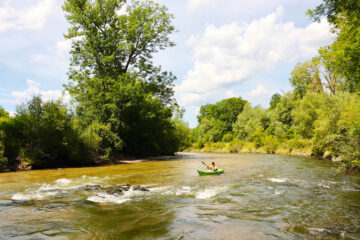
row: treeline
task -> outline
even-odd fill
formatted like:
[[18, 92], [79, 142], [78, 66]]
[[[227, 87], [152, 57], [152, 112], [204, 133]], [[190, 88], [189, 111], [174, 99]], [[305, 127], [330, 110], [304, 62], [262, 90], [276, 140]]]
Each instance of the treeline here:
[[173, 154], [189, 143], [182, 137], [188, 134], [189, 129], [181, 120], [182, 111], [174, 99], [173, 81], [177, 78], [171, 73], [163, 70], [151, 61], [154, 53], [174, 45], [169, 36], [175, 31], [172, 21], [173, 17], [165, 7], [149, 0], [133, 2], [105, 0], [65, 0], [63, 7], [70, 27], [64, 36], [72, 42], [70, 66], [68, 74], [69, 80], [64, 89], [71, 95], [72, 103], [71, 107], [67, 107], [60, 101], [43, 102], [38, 96], [18, 107], [16, 115], [10, 118], [2, 109], [0, 119], [0, 169], [11, 168], [43, 168], [77, 166], [108, 162], [127, 156], [149, 156]]
[[[55, 101], [43, 102], [40, 96], [34, 96], [30, 101], [18, 106], [16, 115], [12, 117], [0, 106], [0, 170], [20, 170], [50, 168], [65, 167], [87, 166], [92, 165], [105, 164], [122, 157], [127, 156], [151, 156], [165, 154], [171, 154], [180, 149], [185, 145], [183, 135], [190, 131], [185, 123], [175, 118], [165, 118], [161, 119], [163, 116], [156, 117], [163, 122], [167, 122], [166, 125], [159, 126], [146, 132], [142, 129], [144, 134], [148, 133], [150, 136], [134, 145], [130, 142], [123, 142], [121, 150], [117, 153], [107, 154], [114, 149], [103, 149], [103, 142], [109, 141], [108, 136], [103, 133], [109, 130], [93, 123], [91, 127], [84, 130], [81, 126], [82, 121], [80, 117], [70, 111], [68, 107], [59, 100]], [[148, 122], [143, 122], [139, 121], [139, 124], [145, 124]], [[137, 152], [137, 146], [140, 148]]]
[[[331, 1], [326, 1], [315, 9], [307, 12], [314, 20], [318, 20], [325, 15], [338, 35], [337, 39], [332, 45], [321, 48], [318, 56], [308, 61], [297, 64], [291, 73], [290, 82], [294, 90], [282, 95], [278, 94], [273, 95], [268, 109], [264, 109], [259, 106], [253, 106], [240, 98], [225, 99], [215, 104], [202, 106], [198, 117], [199, 125], [192, 132], [193, 148], [205, 151], [227, 151], [231, 152], [246, 151], [256, 151], [272, 153], [301, 153], [342, 161], [344, 169], [349, 171], [360, 170], [360, 12], [360, 1]], [[233, 114], [224, 115], [229, 109]], [[232, 104], [235, 100], [238, 104]]]

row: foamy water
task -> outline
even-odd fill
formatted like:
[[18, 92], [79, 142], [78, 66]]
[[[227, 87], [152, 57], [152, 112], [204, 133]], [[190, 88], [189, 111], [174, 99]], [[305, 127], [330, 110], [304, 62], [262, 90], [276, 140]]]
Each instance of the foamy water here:
[[268, 180], [272, 182], [281, 183], [286, 182], [286, 179], [284, 178], [269, 178]]
[[100, 203], [113, 203], [120, 204], [128, 201], [132, 199], [129, 198], [124, 196], [117, 196], [109, 194], [102, 192], [101, 192], [87, 198], [88, 202], [89, 201]]

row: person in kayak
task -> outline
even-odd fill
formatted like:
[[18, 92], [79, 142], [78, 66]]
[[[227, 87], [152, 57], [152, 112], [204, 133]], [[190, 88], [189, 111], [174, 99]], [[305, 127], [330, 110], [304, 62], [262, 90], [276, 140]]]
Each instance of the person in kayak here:
[[217, 171], [218, 169], [215, 163], [216, 162], [212, 162], [211, 166], [207, 168], [210, 170]]

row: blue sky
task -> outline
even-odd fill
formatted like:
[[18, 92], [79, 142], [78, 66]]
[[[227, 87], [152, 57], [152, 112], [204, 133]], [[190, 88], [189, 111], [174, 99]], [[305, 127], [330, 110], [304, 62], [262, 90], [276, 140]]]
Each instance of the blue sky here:
[[[189, 122], [191, 127], [197, 126], [196, 116], [201, 104], [214, 103], [224, 98], [240, 96], [254, 104], [260, 104], [266, 108], [272, 93], [288, 91], [290, 87], [288, 80], [291, 71], [297, 62], [309, 59], [316, 55], [318, 47], [330, 44], [334, 39], [334, 35], [330, 33], [330, 27], [324, 19], [321, 23], [312, 23], [305, 14], [306, 10], [320, 4], [317, 0], [164, 0], [158, 0], [168, 7], [170, 12], [175, 16], [174, 23], [179, 31], [171, 37], [178, 45], [155, 55], [155, 62], [163, 66], [164, 70], [172, 71], [178, 78], [175, 89], [178, 102], [186, 109], [185, 120]], [[40, 94], [46, 99], [62, 97], [62, 86], [67, 80], [69, 42], [62, 38], [67, 26], [61, 7], [62, 2], [58, 0], [1, 0], [0, 5], [0, 103], [9, 112], [14, 112], [17, 105], [34, 94]]]

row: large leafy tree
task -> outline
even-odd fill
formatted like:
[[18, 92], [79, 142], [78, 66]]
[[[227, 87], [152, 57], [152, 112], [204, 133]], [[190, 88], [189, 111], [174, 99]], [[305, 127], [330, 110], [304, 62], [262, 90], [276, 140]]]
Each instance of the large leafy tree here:
[[232, 129], [232, 125], [236, 120], [238, 115], [242, 112], [245, 105], [246, 105], [247, 101], [242, 99], [241, 97], [235, 98], [237, 97], [232, 97], [234, 98], [230, 98], [222, 100], [214, 104], [208, 104], [200, 107], [200, 114], [197, 116], [199, 123], [203, 120], [202, 119], [206, 118], [210, 119], [211, 118], [217, 119], [223, 122], [225, 122], [224, 123], [226, 127], [226, 131], [231, 131]]
[[66, 0], [63, 5], [70, 27], [64, 37], [72, 39], [71, 62], [69, 76], [70, 80], [66, 87], [76, 103], [81, 127], [85, 129], [87, 137], [95, 136], [97, 140], [96, 151], [105, 158], [113, 157], [121, 153], [140, 155], [172, 153], [176, 150], [176, 142], [173, 136], [174, 127], [171, 121], [172, 114], [177, 105], [173, 97], [173, 82], [176, 78], [170, 73], [162, 71], [161, 67], [153, 65], [152, 56], [158, 51], [174, 45], [168, 36], [176, 30], [171, 22], [172, 16], [165, 7], [151, 1], [99, 0]]
[[320, 92], [323, 91], [323, 87], [321, 82], [319, 65], [314, 61], [310, 60], [305, 62], [297, 64], [291, 73], [291, 77], [289, 80], [291, 84], [294, 88], [294, 92], [301, 97], [303, 97], [308, 90], [316, 92]]
[[337, 34], [337, 39], [331, 46], [324, 47], [319, 51], [321, 57], [326, 64], [327, 69], [332, 72], [343, 77], [345, 81], [344, 82], [343, 89], [351, 92], [356, 92], [360, 90], [360, 1], [356, 0], [324, 0], [323, 3], [318, 6], [313, 10], [309, 10], [308, 14], [315, 20], [319, 21], [322, 17], [326, 17], [333, 26], [334, 30]]
[[221, 141], [225, 134], [232, 134], [233, 127], [238, 115], [243, 111], [244, 107], [248, 102], [240, 97], [234, 97], [232, 98], [225, 99], [214, 104], [208, 104], [200, 107], [200, 113], [197, 117], [199, 122], [199, 125], [196, 131], [197, 136], [196, 137], [198, 142], [207, 142], [211, 141], [216, 142]]

